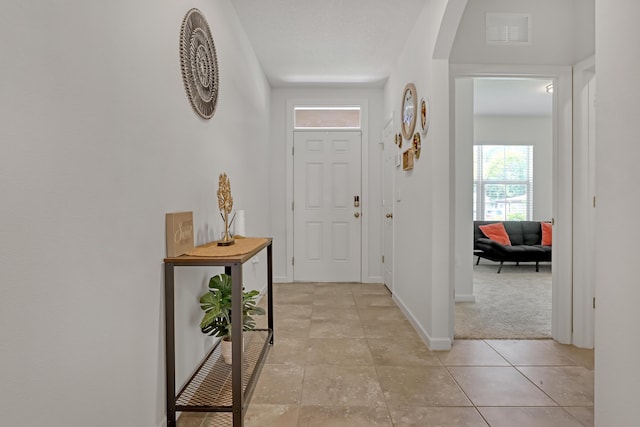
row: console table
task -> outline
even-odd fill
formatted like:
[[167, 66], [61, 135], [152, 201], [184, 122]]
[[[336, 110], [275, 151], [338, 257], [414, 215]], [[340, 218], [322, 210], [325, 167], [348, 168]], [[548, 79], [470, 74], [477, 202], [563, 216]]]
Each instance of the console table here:
[[[241, 243], [247, 252], [237, 255], [226, 255], [231, 247], [222, 247], [218, 250], [213, 244], [201, 246], [193, 250], [203, 249], [203, 256], [185, 255], [164, 258], [165, 280], [165, 323], [166, 345], [166, 387], [167, 427], [176, 427], [176, 412], [213, 412], [224, 413], [234, 427], [242, 427], [244, 415], [269, 348], [273, 343], [273, 308], [272, 291], [273, 283], [272, 260], [272, 238], [256, 239], [247, 238]], [[176, 395], [175, 371], [174, 268], [193, 266], [222, 266], [232, 279], [232, 324], [234, 330], [242, 330], [242, 265], [260, 252], [263, 248], [267, 248], [267, 329], [257, 329], [240, 334], [241, 339], [234, 337], [232, 345], [232, 365], [226, 365], [222, 359], [219, 342], [212, 348], [180, 391]]]

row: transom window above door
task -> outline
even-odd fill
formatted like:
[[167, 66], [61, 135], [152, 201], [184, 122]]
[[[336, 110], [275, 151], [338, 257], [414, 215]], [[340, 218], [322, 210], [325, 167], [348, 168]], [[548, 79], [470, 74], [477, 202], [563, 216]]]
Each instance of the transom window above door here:
[[294, 129], [301, 129], [318, 130], [327, 129], [339, 129], [344, 130], [361, 128], [361, 106], [296, 106], [294, 109]]

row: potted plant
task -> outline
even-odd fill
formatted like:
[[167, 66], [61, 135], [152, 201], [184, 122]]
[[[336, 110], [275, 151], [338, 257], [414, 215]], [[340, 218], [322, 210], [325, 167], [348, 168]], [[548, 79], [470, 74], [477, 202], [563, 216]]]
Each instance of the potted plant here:
[[[227, 364], [231, 364], [231, 350], [232, 328], [231, 316], [232, 310], [232, 280], [230, 275], [224, 274], [220, 274], [211, 278], [208, 285], [209, 289], [200, 299], [200, 307], [205, 312], [200, 325], [201, 331], [208, 335], [222, 338], [221, 346], [224, 359]], [[265, 314], [265, 309], [256, 306], [256, 298], [260, 293], [256, 290], [242, 293], [243, 327], [243, 331], [249, 331], [255, 329], [255, 321], [252, 316]]]

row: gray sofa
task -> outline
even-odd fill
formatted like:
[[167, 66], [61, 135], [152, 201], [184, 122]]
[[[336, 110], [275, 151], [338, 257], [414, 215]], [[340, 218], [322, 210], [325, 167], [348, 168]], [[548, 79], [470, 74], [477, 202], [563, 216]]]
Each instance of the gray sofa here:
[[[541, 244], [542, 240], [542, 229], [540, 221], [474, 221], [474, 253], [478, 258], [476, 266], [482, 258], [501, 263], [496, 273], [500, 273], [504, 262], [536, 262], [536, 271], [539, 271], [539, 262], [551, 262], [552, 258], [552, 246], [544, 246]], [[486, 237], [478, 226], [489, 224], [494, 224], [502, 222], [511, 242], [511, 246], [501, 244]]]

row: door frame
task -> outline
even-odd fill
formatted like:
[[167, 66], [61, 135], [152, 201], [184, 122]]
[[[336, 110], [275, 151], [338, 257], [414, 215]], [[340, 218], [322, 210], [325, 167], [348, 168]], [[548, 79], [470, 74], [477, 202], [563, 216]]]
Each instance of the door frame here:
[[[455, 79], [461, 77], [519, 77], [552, 79], [554, 83], [553, 120], [553, 185], [554, 189], [553, 200], [553, 218], [561, 227], [554, 229], [554, 237], [552, 295], [552, 337], [561, 343], [572, 344], [573, 322], [572, 312], [573, 308], [573, 206], [572, 202], [573, 186], [573, 162], [572, 145], [573, 129], [572, 96], [573, 90], [571, 66], [510, 65], [490, 64], [452, 64], [450, 70], [450, 85], [453, 108], [455, 108]], [[450, 308], [453, 313], [455, 303], [452, 288]], [[452, 157], [450, 167], [455, 171], [455, 157]], [[449, 334], [454, 335], [454, 325], [452, 320]], [[453, 132], [450, 143], [455, 144], [455, 132]], [[455, 271], [455, 265], [451, 259], [451, 270]], [[449, 284], [454, 288], [454, 283]]]
[[[383, 127], [381, 141], [382, 139], [381, 171], [382, 185], [381, 192], [383, 203], [381, 214], [385, 214], [388, 211], [386, 203], [388, 202], [384, 199], [384, 188], [385, 184], [384, 180], [391, 178], [391, 201], [390, 199], [391, 213], [393, 214], [395, 210], [395, 175], [396, 167], [394, 167], [390, 177], [385, 174], [387, 158], [389, 152], [393, 152], [394, 157], [398, 157], [397, 150], [391, 148], [391, 141], [387, 139], [386, 129], [390, 127], [394, 136], [394, 114], [392, 114]], [[386, 274], [385, 269], [386, 263], [390, 261], [387, 259], [385, 249], [387, 243], [385, 239], [385, 220], [383, 217], [381, 234], [382, 242], [382, 255], [386, 258], [382, 264], [382, 281], [393, 295], [394, 291], [395, 273], [395, 223], [391, 217], [391, 261], [391, 285], [385, 283]]]
[[590, 119], [590, 111], [593, 107], [594, 94], [590, 85], [593, 78], [596, 78], [595, 55], [575, 64], [573, 77], [574, 89], [574, 205], [574, 280], [576, 284], [573, 295], [574, 301], [573, 317], [574, 321], [573, 344], [583, 348], [593, 348], [595, 344], [595, 300], [595, 238], [595, 208], [594, 204], [595, 190], [595, 139], [594, 124]]
[[[293, 234], [294, 228], [292, 207], [294, 198], [293, 187], [293, 172], [294, 162], [293, 156], [294, 134], [294, 107], [299, 106], [359, 106], [361, 110], [361, 124], [360, 128], [361, 136], [361, 183], [362, 187], [361, 200], [361, 217], [362, 221], [361, 244], [361, 256], [360, 265], [362, 282], [376, 282], [369, 277], [369, 217], [371, 213], [369, 197], [369, 140], [368, 99], [356, 98], [347, 98], [321, 99], [316, 98], [293, 98], [286, 101], [286, 145], [285, 158], [286, 176], [285, 180], [286, 190], [285, 204], [286, 214], [286, 282], [293, 282], [293, 267], [292, 263], [294, 242]], [[346, 131], [346, 129], [337, 129], [336, 131]], [[331, 131], [329, 128], [321, 131]]]

